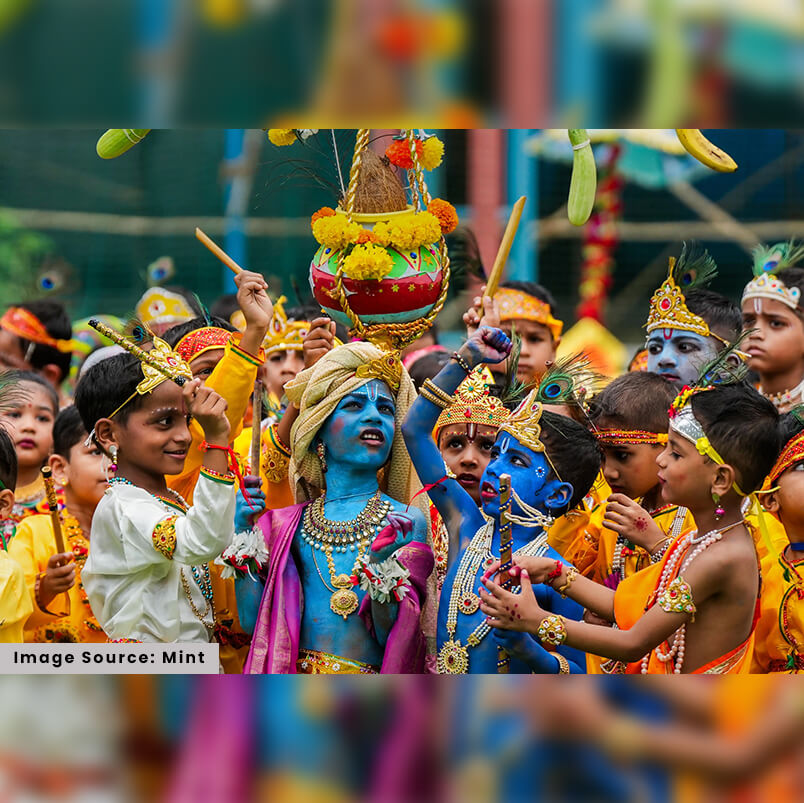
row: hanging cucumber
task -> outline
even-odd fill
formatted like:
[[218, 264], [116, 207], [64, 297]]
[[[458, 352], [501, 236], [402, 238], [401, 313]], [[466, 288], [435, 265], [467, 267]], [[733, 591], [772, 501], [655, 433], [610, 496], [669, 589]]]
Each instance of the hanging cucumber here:
[[96, 151], [101, 158], [108, 159], [116, 158], [124, 153], [140, 141], [148, 134], [151, 129], [109, 129], [100, 137], [96, 145]]
[[586, 129], [568, 129], [569, 138], [573, 148], [573, 167], [568, 202], [568, 219], [573, 225], [580, 226], [586, 223], [590, 216], [594, 205], [597, 181], [595, 160], [588, 134]]

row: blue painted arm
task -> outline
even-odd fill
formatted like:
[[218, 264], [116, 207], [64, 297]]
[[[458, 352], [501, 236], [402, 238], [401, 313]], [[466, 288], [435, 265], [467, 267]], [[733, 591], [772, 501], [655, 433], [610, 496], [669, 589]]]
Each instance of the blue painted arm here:
[[[546, 650], [536, 638], [529, 633], [518, 631], [509, 631], [492, 628], [492, 635], [497, 646], [502, 647], [510, 656], [524, 662], [535, 674], [559, 674], [559, 662], [550, 652]], [[587, 669], [584, 654], [572, 648], [561, 647], [558, 651], [568, 661], [571, 674], [585, 674]]]
[[244, 632], [252, 634], [255, 628], [264, 587], [264, 583], [259, 578], [255, 580], [247, 574], [235, 577], [235, 593], [240, 624]]

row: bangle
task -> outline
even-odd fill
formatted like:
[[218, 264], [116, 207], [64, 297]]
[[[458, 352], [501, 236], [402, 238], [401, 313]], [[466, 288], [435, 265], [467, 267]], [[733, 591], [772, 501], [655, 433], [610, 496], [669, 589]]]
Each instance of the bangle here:
[[546, 579], [546, 583], [551, 583], [551, 581], [559, 577], [563, 570], [563, 564], [560, 560], [556, 560], [554, 569], [548, 574]]
[[668, 549], [671, 542], [671, 540], [668, 536], [657, 549], [650, 553], [650, 560], [653, 565], [661, 561]]
[[555, 646], [559, 646], [565, 642], [567, 636], [566, 627], [563, 618], [552, 613], [543, 619], [538, 628], [537, 634], [540, 641], [544, 644]]
[[557, 652], [551, 654], [555, 657], [558, 662], [559, 668], [559, 674], [570, 674], [570, 667], [569, 662], [564, 656]]
[[456, 351], [451, 355], [451, 359], [457, 362], [457, 363], [465, 372], [468, 375], [472, 373], [472, 369], [463, 357]]
[[428, 378], [422, 385], [419, 390], [421, 396], [435, 405], [442, 409], [446, 409], [454, 403], [453, 399], [447, 392], [440, 388]]
[[574, 580], [578, 573], [574, 567], [570, 567], [567, 572], [566, 582], [558, 589], [558, 593], [560, 594], [562, 598], [566, 598], [566, 592], [569, 587]]

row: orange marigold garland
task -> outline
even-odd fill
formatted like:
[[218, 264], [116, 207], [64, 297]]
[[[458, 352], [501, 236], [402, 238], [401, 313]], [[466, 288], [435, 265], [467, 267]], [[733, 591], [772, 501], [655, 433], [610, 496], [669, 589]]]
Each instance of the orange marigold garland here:
[[437, 218], [441, 228], [442, 234], [447, 234], [452, 232], [457, 226], [459, 222], [457, 213], [453, 205], [448, 202], [438, 198], [434, 198], [428, 205], [427, 210]]
[[[405, 138], [399, 139], [395, 138], [386, 150], [385, 155], [393, 165], [406, 170], [413, 169], [414, 165], [411, 156], [409, 144]], [[423, 144], [420, 140], [416, 140], [416, 151], [420, 161], [423, 153]]]

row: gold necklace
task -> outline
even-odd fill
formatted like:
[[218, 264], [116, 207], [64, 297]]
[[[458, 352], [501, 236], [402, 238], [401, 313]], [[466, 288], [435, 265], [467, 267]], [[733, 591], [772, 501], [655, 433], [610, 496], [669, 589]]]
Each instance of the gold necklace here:
[[[301, 532], [301, 538], [311, 546], [315, 567], [326, 589], [331, 590], [330, 605], [332, 612], [346, 620], [348, 616], [356, 611], [359, 605], [357, 594], [352, 589], [353, 585], [349, 574], [337, 574], [332, 552], [358, 551], [351, 572], [354, 573], [369, 544], [380, 530], [380, 526], [391, 508], [391, 504], [381, 499], [381, 492], [379, 488], [355, 519], [344, 521], [331, 521], [324, 516], [325, 495], [306, 507]], [[326, 556], [331, 585], [327, 584], [318, 566], [315, 554], [316, 549], [320, 549]]]
[[89, 547], [89, 542], [76, 518], [65, 507], [62, 511], [62, 516], [65, 534], [76, 565], [76, 583], [81, 601], [87, 612], [87, 617], [84, 621], [84, 625], [89, 629], [100, 633], [102, 629], [92, 611], [90, 603], [82, 581], [82, 571], [88, 555]]
[[34, 481], [18, 489], [15, 489], [15, 502], [22, 504], [28, 503], [35, 499], [41, 498], [44, 494], [44, 479], [40, 474]]

